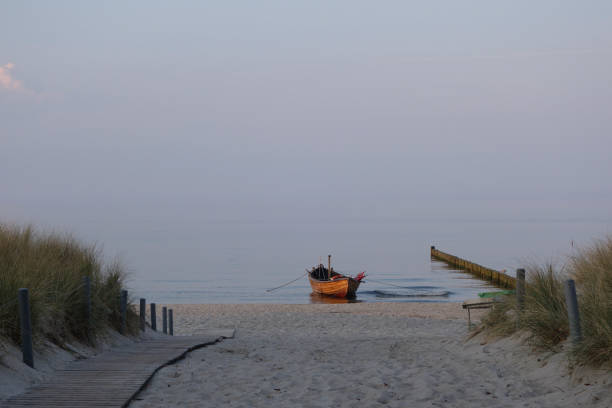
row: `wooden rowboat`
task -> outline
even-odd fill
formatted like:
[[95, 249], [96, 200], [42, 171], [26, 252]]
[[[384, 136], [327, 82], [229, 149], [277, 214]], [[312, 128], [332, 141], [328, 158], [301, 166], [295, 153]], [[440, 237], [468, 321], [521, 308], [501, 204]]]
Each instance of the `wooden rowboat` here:
[[322, 295], [331, 296], [341, 298], [352, 298], [356, 296], [356, 292], [360, 284], [360, 282], [351, 277], [340, 277], [333, 280], [323, 281], [313, 278], [309, 273], [309, 279], [313, 292]]
[[321, 295], [330, 296], [340, 298], [354, 298], [361, 281], [366, 273], [361, 273], [355, 278], [337, 273], [331, 267], [331, 254], [328, 258], [328, 268], [325, 268], [322, 263], [308, 271], [309, 280], [313, 293]]

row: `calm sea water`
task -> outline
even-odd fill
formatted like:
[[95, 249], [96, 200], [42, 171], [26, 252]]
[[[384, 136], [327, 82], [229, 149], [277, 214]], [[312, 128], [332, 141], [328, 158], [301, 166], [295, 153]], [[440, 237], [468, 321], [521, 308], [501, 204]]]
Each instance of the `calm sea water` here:
[[332, 264], [337, 271], [354, 275], [365, 270], [369, 279], [359, 288], [357, 300], [366, 302], [391, 301], [431, 301], [440, 302], [459, 301], [476, 297], [477, 293], [493, 289], [488, 284], [430, 259], [429, 249], [432, 244], [440, 249], [492, 268], [513, 271], [530, 263], [552, 262], [561, 264], [579, 247], [611, 233], [612, 227], [609, 221], [415, 221], [308, 223], [239, 222], [174, 225], [171, 229], [157, 227], [148, 231], [146, 240], [125, 234], [119, 244], [129, 249], [127, 261], [133, 271], [129, 284], [132, 295], [160, 303], [308, 303], [321, 301], [312, 297], [307, 278], [303, 276], [292, 284], [271, 292], [266, 291], [298, 277], [308, 268], [326, 259], [328, 253], [332, 254]]

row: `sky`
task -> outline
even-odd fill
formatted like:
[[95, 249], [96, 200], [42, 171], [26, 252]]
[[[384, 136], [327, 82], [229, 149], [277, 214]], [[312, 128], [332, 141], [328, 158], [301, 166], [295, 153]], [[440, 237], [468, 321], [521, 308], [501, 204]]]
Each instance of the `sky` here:
[[466, 220], [590, 219], [609, 223], [612, 218], [612, 23], [612, 3], [605, 1], [314, 1], [302, 2], [154, 1], [56, 2], [6, 1], [0, 7], [0, 222], [30, 223], [112, 242], [124, 227], [166, 229], [168, 225], [226, 222], [324, 222], [343, 220], [457, 219]]

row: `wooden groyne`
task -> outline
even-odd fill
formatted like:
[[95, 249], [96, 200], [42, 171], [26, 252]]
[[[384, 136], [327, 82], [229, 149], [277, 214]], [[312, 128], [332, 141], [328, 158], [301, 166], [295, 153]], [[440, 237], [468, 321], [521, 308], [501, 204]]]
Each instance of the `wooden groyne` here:
[[462, 269], [479, 278], [488, 281], [497, 286], [510, 289], [514, 289], [516, 286], [516, 278], [510, 276], [500, 271], [494, 270], [444, 252], [436, 249], [435, 246], [431, 246], [431, 257], [435, 259], [443, 261], [452, 266]]

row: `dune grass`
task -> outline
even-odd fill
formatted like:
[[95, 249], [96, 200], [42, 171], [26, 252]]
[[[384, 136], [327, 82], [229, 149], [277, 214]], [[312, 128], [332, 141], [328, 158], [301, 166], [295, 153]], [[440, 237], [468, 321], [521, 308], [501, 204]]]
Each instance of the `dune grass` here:
[[553, 350], [569, 336], [569, 325], [563, 285], [565, 275], [563, 271], [555, 270], [551, 264], [544, 267], [533, 266], [530, 270], [530, 278], [527, 283], [525, 294], [525, 307], [519, 314], [519, 326], [532, 332], [532, 340], [538, 347]]
[[[86, 342], [94, 342], [96, 338], [108, 328], [118, 329], [120, 324], [119, 298], [126, 274], [119, 264], [103, 265], [101, 253], [93, 246], [86, 246], [69, 236], [40, 233], [29, 227], [17, 227], [0, 225], [0, 336], [7, 337], [18, 343], [20, 338], [17, 296], [18, 288], [28, 288], [29, 292], [33, 332], [36, 340], [46, 339], [60, 345], [74, 339]], [[83, 285], [83, 276], [88, 276], [91, 280], [92, 316], [90, 330], [86, 321]], [[128, 306], [128, 330], [134, 333], [137, 329], [137, 318]]]
[[514, 296], [508, 297], [491, 309], [483, 319], [480, 329], [493, 335], [506, 336], [523, 329], [528, 332], [530, 342], [539, 348], [558, 352], [561, 345], [569, 337], [569, 325], [563, 283], [567, 279], [574, 279], [576, 284], [583, 339], [579, 345], [571, 348], [570, 354], [578, 362], [598, 366], [612, 366], [612, 238], [607, 238], [581, 251], [577, 255], [572, 257], [563, 269], [555, 269], [552, 265], [540, 266], [533, 266], [527, 269], [527, 279], [524, 306], [520, 311]]
[[579, 307], [583, 337], [584, 339], [579, 346], [574, 349], [575, 356], [583, 361], [596, 365], [606, 363], [612, 364], [612, 236], [600, 241], [590, 248], [580, 251], [578, 255], [571, 259], [571, 265], [572, 275], [575, 280], [578, 291]]
[[563, 289], [563, 273], [550, 265], [542, 267], [534, 265], [527, 269], [525, 299], [523, 309], [518, 309], [515, 296], [508, 296], [501, 302], [495, 305], [483, 319], [482, 326], [489, 332], [495, 335], [506, 336], [523, 329], [530, 331], [530, 341], [535, 345], [544, 349], [555, 350], [559, 343], [567, 337], [569, 332], [567, 314]]

